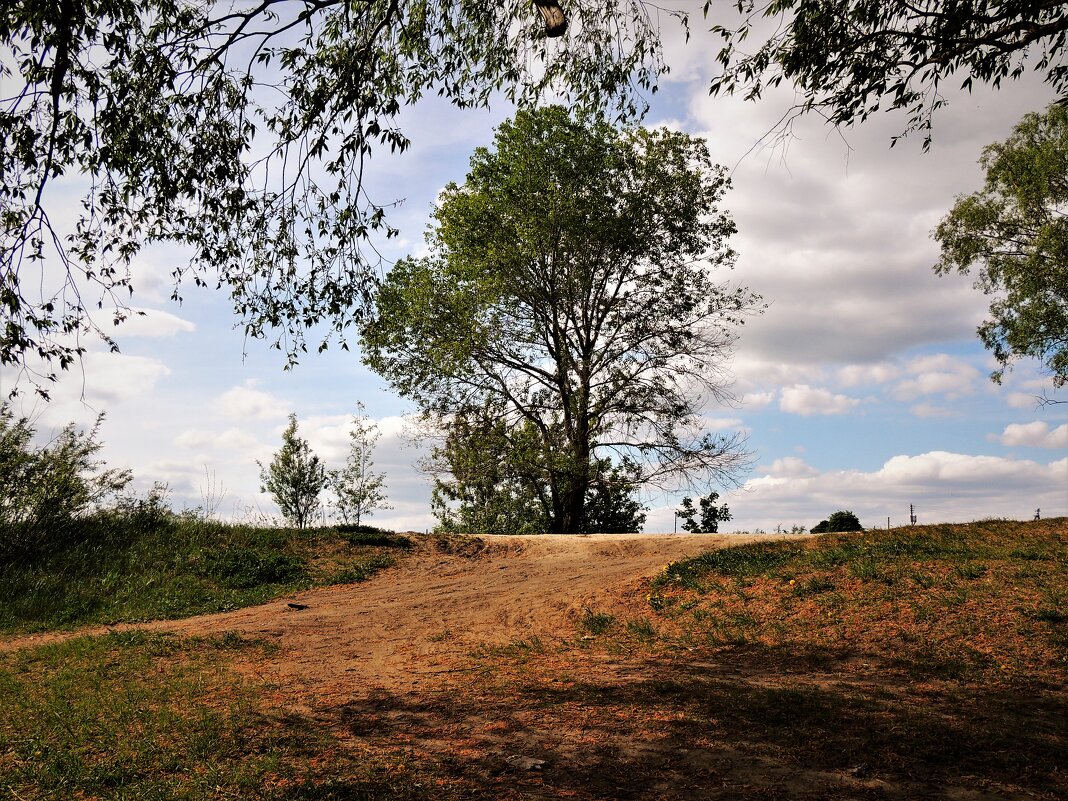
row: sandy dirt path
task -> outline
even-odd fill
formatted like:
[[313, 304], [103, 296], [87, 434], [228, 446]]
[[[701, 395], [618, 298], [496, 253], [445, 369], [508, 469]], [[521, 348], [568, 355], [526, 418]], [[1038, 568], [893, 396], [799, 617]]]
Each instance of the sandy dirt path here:
[[747, 541], [740, 537], [688, 535], [497, 536], [452, 540], [447, 550], [434, 540], [422, 540], [417, 550], [396, 567], [382, 571], [368, 582], [311, 590], [259, 606], [179, 620], [94, 629], [70, 634], [15, 638], [0, 642], [0, 649], [24, 647], [78, 634], [139, 628], [199, 636], [231, 631], [266, 639], [278, 645], [276, 653], [245, 667], [275, 686], [300, 707], [336, 702], [375, 685], [394, 692], [408, 692], [439, 684], [460, 667], [471, 650], [483, 644], [503, 644], [522, 639], [567, 636], [584, 610], [609, 611], [627, 589], [660, 571], [670, 561], [693, 556], [716, 547]]

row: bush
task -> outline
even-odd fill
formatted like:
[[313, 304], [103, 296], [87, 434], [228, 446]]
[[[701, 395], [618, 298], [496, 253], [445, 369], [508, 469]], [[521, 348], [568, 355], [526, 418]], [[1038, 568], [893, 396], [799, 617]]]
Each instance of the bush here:
[[103, 469], [104, 463], [94, 458], [103, 446], [96, 438], [104, 417], [100, 415], [91, 429], [80, 432], [73, 423], [66, 426], [54, 440], [45, 446], [36, 447], [31, 443], [36, 431], [26, 418], [16, 418], [6, 403], [0, 406], [0, 511], [0, 559], [9, 559], [41, 552], [62, 544], [74, 535], [73, 522], [100, 508], [106, 500], [120, 493], [133, 478], [128, 470]]
[[840, 510], [835, 512], [826, 520], [821, 521], [811, 529], [811, 533], [832, 533], [843, 532], [862, 531], [863, 527], [857, 517], [853, 512]]

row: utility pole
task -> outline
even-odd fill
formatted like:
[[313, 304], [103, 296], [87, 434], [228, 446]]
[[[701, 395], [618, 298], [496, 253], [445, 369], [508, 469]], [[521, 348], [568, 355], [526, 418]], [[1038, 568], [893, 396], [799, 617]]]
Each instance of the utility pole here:
[[913, 504], [910, 504], [910, 524], [915, 525], [917, 521], [917, 517], [915, 513], [915, 508]]

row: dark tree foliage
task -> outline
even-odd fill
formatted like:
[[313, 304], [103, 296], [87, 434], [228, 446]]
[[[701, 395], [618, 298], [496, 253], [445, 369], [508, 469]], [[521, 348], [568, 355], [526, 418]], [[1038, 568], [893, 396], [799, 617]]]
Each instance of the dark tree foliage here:
[[[662, 66], [657, 21], [641, 0], [577, 0], [565, 4], [566, 17], [548, 2], [448, 0], [204, 0], [10, 0], [0, 8], [0, 364], [31, 372], [40, 393], [84, 352], [83, 336], [98, 336], [115, 348], [110, 325], [130, 315], [131, 263], [146, 242], [178, 242], [190, 260], [173, 266], [176, 299], [183, 284], [212, 285], [228, 292], [247, 336], [269, 337], [293, 359], [307, 348], [303, 331], [320, 323], [329, 330], [319, 349], [359, 319], [378, 265], [374, 243], [395, 234], [385, 215], [399, 197], [369, 197], [362, 178], [372, 149], [406, 150], [410, 141], [396, 121], [401, 108], [427, 94], [441, 95], [458, 107], [487, 106], [496, 95], [527, 106], [551, 87], [581, 107], [613, 106], [622, 116], [638, 113]], [[65, 202], [72, 187], [85, 193], [73, 218]]]
[[980, 162], [987, 177], [982, 191], [958, 197], [955, 205], [933, 233], [942, 250], [936, 273], [978, 271], [976, 286], [992, 298], [988, 318], [978, 329], [979, 337], [1001, 366], [991, 376], [999, 384], [1006, 368], [1020, 357], [1032, 357], [1041, 361], [1058, 388], [1068, 382], [1068, 166], [1068, 108], [1054, 105], [1043, 114], [1027, 114], [1006, 141], [985, 147]]
[[620, 465], [612, 466], [610, 460], [602, 460], [596, 467], [596, 476], [588, 489], [584, 510], [584, 521], [579, 527], [581, 533], [629, 533], [642, 531], [646, 518], [645, 507], [633, 496], [637, 489], [635, 479], [641, 472], [637, 466], [627, 461]]
[[840, 510], [832, 513], [828, 519], [821, 521], [811, 529], [811, 533], [827, 533], [861, 531], [863, 528], [858, 518], [853, 512]]
[[712, 165], [704, 141], [671, 131], [617, 130], [600, 118], [571, 118], [565, 109], [554, 107], [522, 112], [498, 129], [493, 149], [477, 149], [465, 184], [446, 187], [436, 213], [429, 257], [399, 261], [379, 289], [374, 319], [363, 329], [367, 363], [441, 426], [472, 409], [490, 410], [502, 424], [500, 435], [514, 440], [524, 470], [538, 470], [537, 485], [547, 490], [553, 531], [576, 532], [583, 524], [585, 499], [601, 458], [630, 459], [641, 471], [635, 483], [684, 481], [692, 475], [731, 481], [745, 460], [737, 438], [715, 436], [702, 429], [701, 411], [707, 402], [729, 400], [724, 363], [745, 317], [757, 310], [757, 298], [746, 290], [714, 282], [711, 268], [731, 265], [733, 222], [718, 205], [728, 185], [723, 169]]
[[[739, 0], [734, 4], [744, 19], [736, 26], [715, 25], [711, 30], [724, 40], [718, 58], [723, 72], [712, 81], [712, 93], [742, 93], [748, 99], [758, 99], [765, 89], [784, 83], [795, 86], [801, 97], [795, 112], [817, 112], [833, 125], [852, 125], [880, 110], [901, 110], [909, 117], [905, 132], [923, 131], [925, 148], [930, 144], [933, 114], [946, 103], [940, 91], [943, 83], [951, 80], [965, 89], [982, 82], [999, 88], [1006, 79], [1016, 79], [1029, 69], [1045, 73], [1045, 79], [1063, 98], [1068, 94], [1068, 65], [1064, 59], [1068, 29], [1068, 4], [1053, 0], [916, 0], [912, 2], [886, 2], [882, 0]], [[754, 50], [748, 38], [767, 26], [772, 34]], [[707, 17], [715, 6], [707, 1], [703, 7]]]
[[[539, 439], [536, 429], [527, 422], [510, 431], [501, 407], [492, 405], [460, 412], [453, 416], [424, 467], [434, 475], [432, 506], [442, 532], [478, 534], [535, 534], [561, 529], [554, 522], [551, 490], [546, 470], [539, 457]], [[593, 478], [587, 488], [582, 520], [572, 528], [573, 533], [623, 533], [640, 531], [645, 521], [644, 507], [635, 499], [637, 470], [628, 461], [614, 467], [609, 459], [602, 459], [592, 466]]]
[[688, 497], [683, 498], [680, 508], [676, 513], [676, 517], [683, 520], [682, 529], [692, 533], [718, 533], [720, 523], [731, 520], [732, 516], [726, 503], [718, 506], [719, 492], [711, 491], [707, 496], [699, 498], [700, 514], [700, 521], [697, 520], [698, 511], [694, 508], [692, 499]]
[[103, 415], [99, 415], [94, 425], [87, 431], [80, 430], [71, 422], [48, 445], [34, 445], [36, 430], [27, 418], [17, 418], [7, 404], [0, 404], [0, 561], [62, 546], [74, 533], [76, 521], [101, 508], [105, 501], [115, 499], [133, 478], [129, 470], [106, 469], [98, 454], [103, 446], [98, 437]]

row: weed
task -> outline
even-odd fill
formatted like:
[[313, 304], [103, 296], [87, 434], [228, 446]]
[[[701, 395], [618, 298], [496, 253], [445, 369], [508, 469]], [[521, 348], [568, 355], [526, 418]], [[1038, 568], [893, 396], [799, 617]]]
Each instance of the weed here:
[[650, 641], [654, 639], [656, 635], [655, 629], [652, 623], [645, 616], [627, 621], [627, 630], [633, 635], [644, 641]]
[[[318, 584], [361, 581], [395, 562], [394, 557], [367, 543], [352, 552], [332, 528], [304, 531], [228, 525], [191, 516], [155, 516], [150, 525], [140, 518], [113, 517], [106, 527], [97, 519], [80, 520], [81, 532], [68, 543], [29, 559], [0, 562], [0, 632], [30, 632], [97, 623], [148, 620], [235, 609]], [[393, 538], [387, 549], [405, 548], [400, 538]]]
[[814, 576], [803, 580], [795, 584], [792, 591], [795, 596], [800, 597], [804, 597], [823, 594], [834, 590], [836, 586], [833, 582], [826, 578], [821, 576]]
[[981, 578], [987, 574], [988, 570], [987, 565], [969, 562], [958, 565], [955, 569], [955, 573], [960, 577], [967, 580], [975, 580]]
[[613, 615], [606, 613], [596, 613], [587, 608], [580, 622], [581, 627], [590, 634], [596, 636], [604, 634], [612, 628], [615, 624], [616, 620]]

